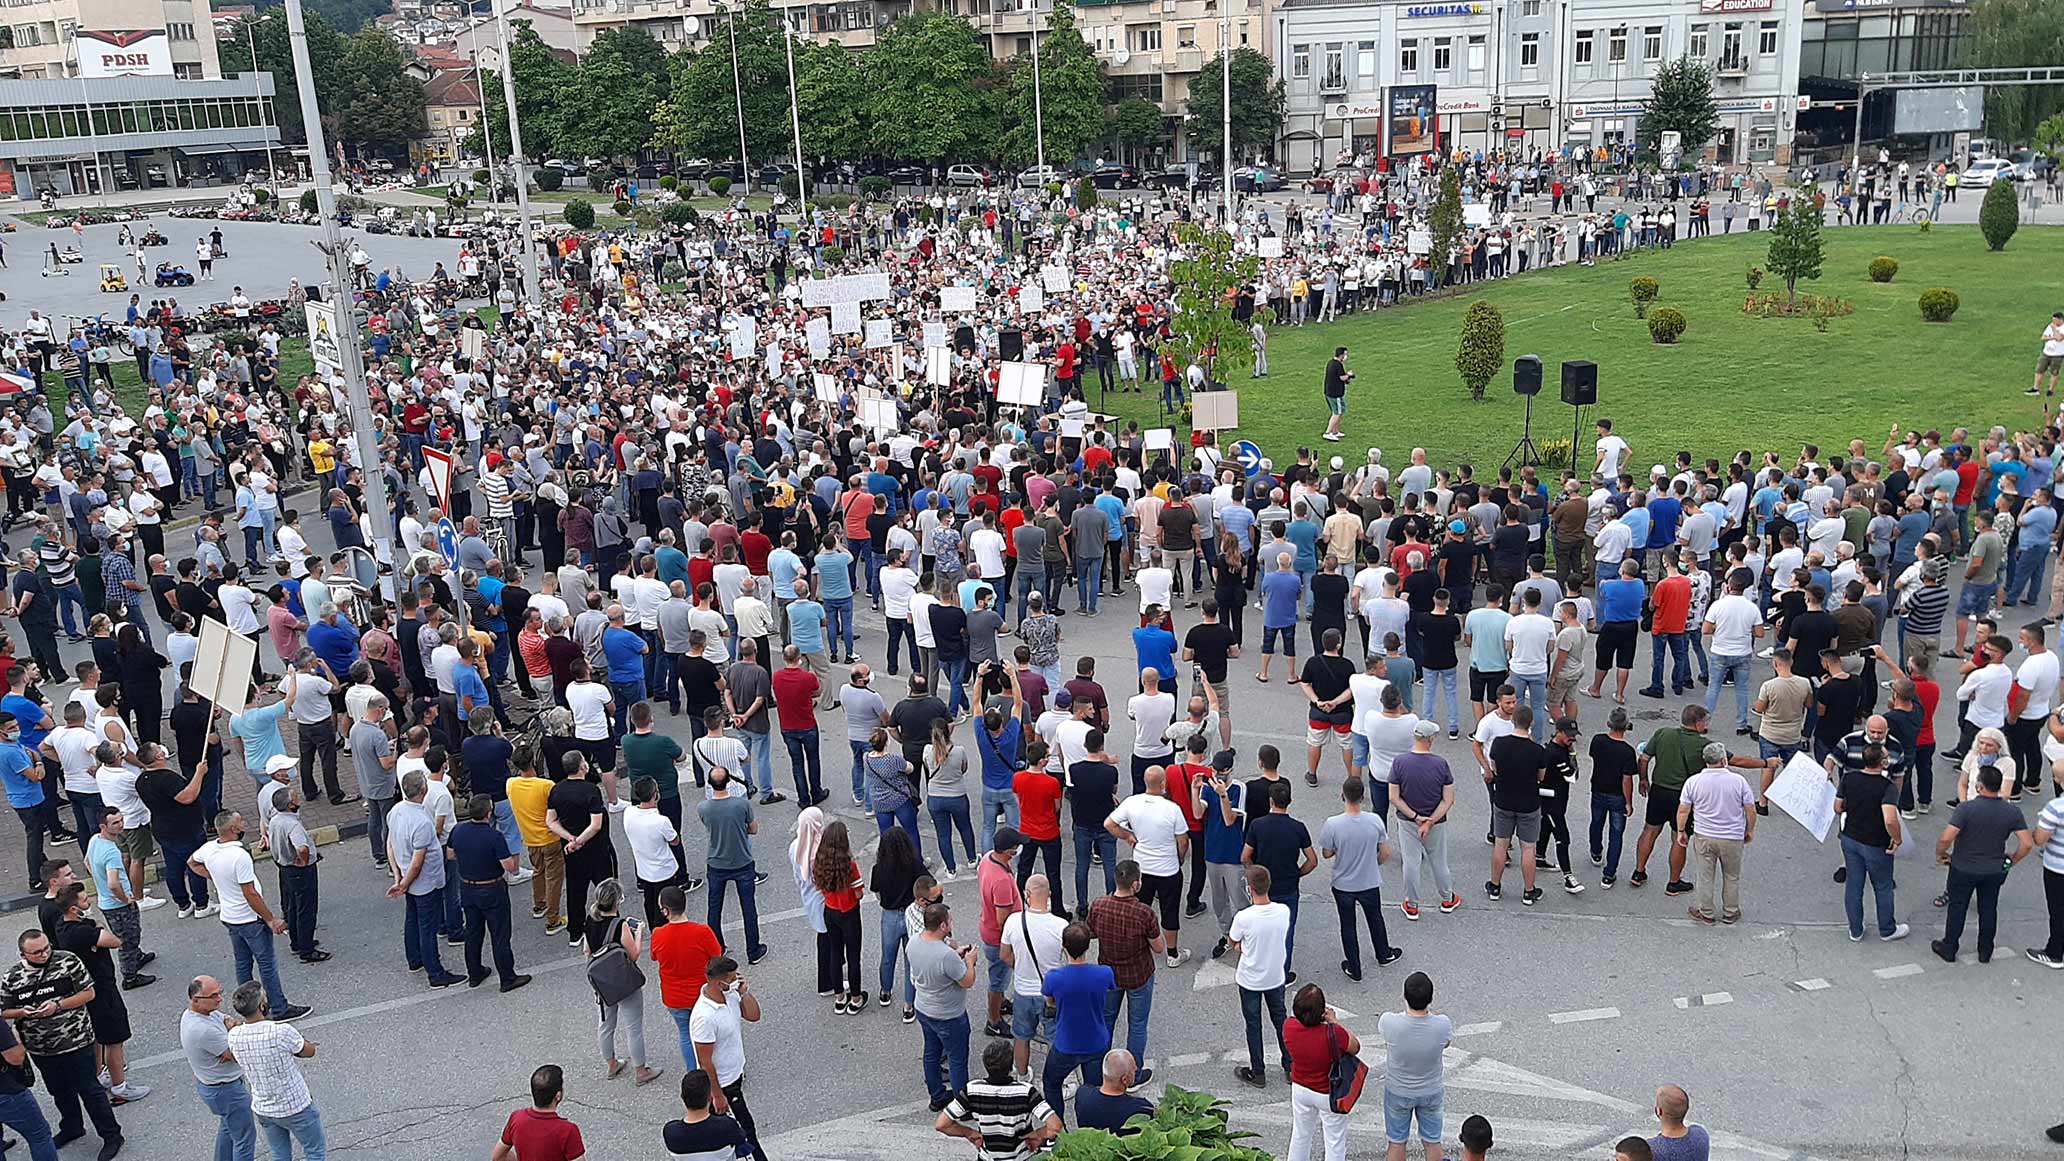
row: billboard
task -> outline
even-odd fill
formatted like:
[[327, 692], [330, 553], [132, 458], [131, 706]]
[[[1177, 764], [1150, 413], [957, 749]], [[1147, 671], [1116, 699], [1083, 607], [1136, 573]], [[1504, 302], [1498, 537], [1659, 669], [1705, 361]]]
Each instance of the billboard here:
[[1386, 154], [1392, 157], [1403, 157], [1436, 152], [1438, 148], [1437, 107], [1437, 86], [1433, 85], [1392, 86], [1387, 93]]
[[75, 35], [81, 77], [98, 78], [134, 75], [172, 75], [174, 70], [167, 32], [163, 28], [139, 30], [77, 30]]
[[1979, 85], [1953, 88], [1898, 90], [1894, 92], [1894, 113], [1893, 132], [1897, 134], [1923, 134], [1973, 132], [1983, 128], [1984, 88]]

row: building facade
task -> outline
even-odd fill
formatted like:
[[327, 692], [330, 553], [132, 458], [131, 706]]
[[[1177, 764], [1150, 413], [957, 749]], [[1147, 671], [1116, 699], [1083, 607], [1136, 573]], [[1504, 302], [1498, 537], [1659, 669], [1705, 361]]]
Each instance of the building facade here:
[[[699, 48], [723, 37], [728, 8], [715, 0], [574, 0], [572, 16], [579, 51], [584, 52], [598, 34], [610, 28], [633, 27], [642, 29], [672, 51]], [[794, 31], [813, 40], [835, 42], [854, 48], [873, 46], [880, 31], [913, 10], [912, 0], [841, 0], [829, 3], [806, 0], [770, 0], [770, 6], [785, 15]]]
[[[1192, 159], [1183, 125], [1191, 83], [1206, 64], [1228, 49], [1250, 48], [1268, 57], [1272, 52], [1270, 0], [1081, 0], [1075, 12], [1079, 31], [1101, 62], [1111, 103], [1137, 97], [1153, 102], [1162, 110], [1169, 146], [1163, 161], [1173, 163]], [[1007, 46], [1021, 52], [1028, 44]], [[1002, 47], [992, 43], [992, 53]]]
[[282, 148], [273, 109], [274, 85], [270, 73], [247, 73], [227, 78], [187, 80], [161, 76], [0, 80], [0, 197], [34, 198], [40, 189], [55, 189], [59, 195], [95, 194], [103, 190], [151, 189], [235, 182], [247, 171], [263, 173], [269, 151]]
[[1294, 172], [1328, 169], [1339, 154], [1393, 154], [1391, 134], [1417, 148], [1531, 155], [1537, 151], [1605, 146], [1632, 141], [1651, 80], [1662, 64], [1687, 55], [1712, 67], [1721, 128], [1704, 156], [1725, 163], [1785, 163], [1797, 114], [1802, 11], [1774, 0], [1467, 0], [1424, 4], [1392, 0], [1281, 0], [1273, 18], [1277, 68], [1286, 85], [1288, 112], [1279, 159]]
[[[30, 79], [120, 73], [174, 76], [185, 80], [221, 77], [214, 20], [208, 0], [33, 0], [24, 4], [10, 1], [0, 15], [0, 76]], [[83, 38], [74, 35], [81, 29], [89, 34]]]

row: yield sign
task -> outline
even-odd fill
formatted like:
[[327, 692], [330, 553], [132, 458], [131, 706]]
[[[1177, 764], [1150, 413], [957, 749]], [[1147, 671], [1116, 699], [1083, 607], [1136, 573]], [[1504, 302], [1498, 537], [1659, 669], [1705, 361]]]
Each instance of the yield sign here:
[[454, 457], [451, 453], [425, 446], [422, 451], [430, 481], [435, 507], [440, 511], [448, 511], [454, 463]]

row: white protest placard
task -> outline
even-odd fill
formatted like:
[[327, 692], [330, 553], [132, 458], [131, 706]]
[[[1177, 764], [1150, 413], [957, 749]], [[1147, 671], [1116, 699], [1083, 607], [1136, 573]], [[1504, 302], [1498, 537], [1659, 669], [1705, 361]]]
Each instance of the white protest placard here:
[[832, 333], [841, 335], [862, 333], [862, 317], [859, 302], [840, 302], [831, 304], [829, 321]]
[[1782, 768], [1771, 785], [1766, 798], [1804, 826], [1818, 841], [1824, 841], [1835, 820], [1834, 804], [1836, 793], [1824, 767], [1806, 754], [1798, 753]]
[[1425, 228], [1411, 228], [1407, 234], [1407, 248], [1410, 253], [1416, 255], [1428, 254], [1431, 250], [1432, 238], [1430, 230]]
[[836, 403], [840, 395], [839, 387], [833, 376], [827, 373], [815, 372], [812, 379], [814, 396], [817, 400], [829, 403]]
[[806, 324], [806, 338], [809, 354], [814, 359], [822, 359], [829, 355], [831, 333], [829, 320], [821, 317], [816, 317], [808, 320]]
[[219, 709], [231, 714], [240, 713], [245, 708], [257, 650], [257, 641], [232, 632], [225, 623], [213, 618], [203, 618], [198, 648], [189, 679], [189, 686], [200, 696], [212, 702]]
[[1192, 397], [1192, 429], [1200, 431], [1221, 431], [1239, 427], [1238, 408], [1238, 393], [1231, 391], [1205, 391], [1196, 393]]
[[757, 327], [755, 321], [749, 316], [739, 316], [731, 321], [729, 329], [730, 356], [735, 360], [744, 360], [752, 358], [757, 347]]
[[1284, 243], [1282, 237], [1274, 235], [1260, 237], [1257, 241], [1257, 250], [1258, 256], [1264, 259], [1278, 259], [1284, 256]]
[[1039, 286], [1027, 285], [1020, 288], [1018, 299], [1020, 309], [1023, 314], [1037, 314], [1045, 309], [1045, 293]]
[[925, 351], [925, 381], [932, 386], [945, 387], [951, 385], [952, 369], [952, 351], [944, 347], [927, 347]]
[[486, 331], [467, 328], [460, 328], [459, 335], [462, 356], [469, 360], [476, 361], [482, 358], [485, 352]]
[[874, 272], [843, 276], [835, 280], [852, 301], [861, 302], [884, 300], [891, 297], [890, 279], [886, 272]]
[[1068, 271], [1064, 266], [1049, 264], [1040, 267], [1040, 284], [1047, 293], [1064, 293], [1071, 287], [1071, 280]]
[[1463, 206], [1465, 227], [1479, 228], [1488, 226], [1491, 220], [1490, 207], [1484, 203], [1475, 203]]
[[976, 288], [969, 286], [947, 286], [940, 289], [941, 305], [942, 311], [948, 313], [970, 313], [976, 310], [977, 296]]
[[807, 308], [822, 308], [830, 305], [833, 300], [834, 288], [833, 279], [804, 279], [800, 281], [801, 303]]
[[893, 325], [890, 319], [866, 319], [864, 325], [864, 347], [870, 349], [881, 349], [894, 345]]
[[766, 344], [763, 357], [768, 379], [773, 380], [780, 376], [782, 369], [782, 348], [778, 342]]
[[1042, 405], [1045, 395], [1047, 366], [1043, 363], [1006, 362], [999, 366], [997, 396], [998, 404], [1035, 407]]
[[947, 327], [943, 320], [925, 321], [922, 326], [922, 346], [928, 349], [935, 348], [945, 348], [950, 346]]
[[1060, 433], [1063, 439], [1079, 439], [1083, 436], [1087, 422], [1080, 418], [1062, 418], [1060, 422]]
[[860, 401], [860, 417], [864, 425], [880, 432], [893, 432], [901, 425], [895, 400], [877, 397]]
[[1159, 450], [1173, 450], [1173, 428], [1154, 428], [1144, 431], [1144, 449], [1149, 452]]

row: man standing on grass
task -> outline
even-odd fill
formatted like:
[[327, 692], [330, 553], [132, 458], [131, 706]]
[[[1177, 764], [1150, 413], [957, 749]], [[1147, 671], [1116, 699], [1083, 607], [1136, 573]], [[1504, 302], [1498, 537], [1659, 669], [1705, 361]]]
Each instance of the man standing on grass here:
[[1341, 427], [1346, 410], [1346, 398], [1347, 388], [1356, 375], [1344, 366], [1348, 348], [1344, 345], [1335, 347], [1333, 356], [1326, 367], [1323, 390], [1329, 412], [1328, 424], [1321, 438], [1331, 442], [1337, 442], [1342, 438]]

